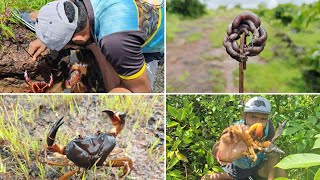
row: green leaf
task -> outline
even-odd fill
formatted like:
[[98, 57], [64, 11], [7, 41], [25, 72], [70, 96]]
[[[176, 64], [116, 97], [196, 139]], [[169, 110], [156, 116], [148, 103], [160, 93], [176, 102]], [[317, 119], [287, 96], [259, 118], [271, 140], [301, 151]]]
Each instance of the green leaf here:
[[308, 118], [308, 121], [311, 122], [312, 125], [314, 126], [317, 122], [317, 118], [314, 116], [310, 116], [312, 117]]
[[174, 166], [180, 161], [178, 158], [173, 158], [173, 159], [169, 161], [168, 166], [166, 170], [168, 171], [169, 170]]
[[281, 160], [275, 167], [277, 167], [283, 169], [302, 168], [308, 168], [308, 167], [320, 165], [320, 155], [316, 154], [308, 153], [304, 153], [300, 154], [293, 154], [286, 157]]
[[175, 170], [168, 172], [168, 175], [172, 177], [180, 177], [182, 173], [180, 170], [175, 169]]
[[318, 134], [313, 137], [317, 138], [320, 138], [320, 134]]
[[169, 115], [175, 118], [177, 113], [175, 108], [171, 107], [173, 106], [168, 105], [167, 107], [167, 111]]
[[319, 168], [314, 177], [314, 180], [319, 180], [320, 178], [320, 170]]
[[209, 153], [207, 153], [206, 157], [206, 161], [209, 166], [212, 166], [214, 163], [214, 158], [211, 152]]
[[166, 140], [169, 142], [171, 142], [173, 139], [169, 136], [166, 135]]
[[320, 148], [320, 138], [319, 138], [317, 139], [316, 139], [315, 143], [312, 149], [315, 149]]
[[278, 177], [273, 180], [289, 180], [289, 178], [283, 177]]
[[182, 154], [177, 151], [175, 153], [178, 159], [184, 161], [184, 162], [188, 162], [188, 159]]
[[179, 125], [179, 123], [175, 121], [172, 121], [167, 124], [167, 128], [173, 127], [174, 126]]
[[319, 120], [320, 118], [320, 111], [316, 112], [316, 116]]
[[294, 127], [289, 127], [285, 129], [284, 130], [282, 135], [291, 135], [299, 131], [299, 129]]

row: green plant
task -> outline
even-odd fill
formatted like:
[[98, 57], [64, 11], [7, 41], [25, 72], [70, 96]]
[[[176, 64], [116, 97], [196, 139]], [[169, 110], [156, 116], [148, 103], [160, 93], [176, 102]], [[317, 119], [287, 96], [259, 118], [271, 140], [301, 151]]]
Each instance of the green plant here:
[[183, 15], [184, 16], [188, 16], [194, 18], [198, 17], [205, 14], [205, 7], [207, 7], [198, 0], [170, 0], [168, 1], [167, 2], [167, 8], [168, 12], [171, 12]]
[[[167, 179], [198, 179], [202, 176], [209, 173], [220, 172], [222, 171], [218, 162], [214, 160], [211, 150], [213, 145], [219, 140], [220, 134], [223, 130], [234, 122], [240, 120], [243, 109], [243, 104], [250, 98], [257, 95], [171, 95], [167, 97], [167, 134], [166, 138], [167, 160]], [[286, 152], [286, 155], [295, 154], [304, 152], [313, 153], [317, 152], [320, 140], [316, 140], [315, 138], [319, 139], [320, 127], [320, 97], [312, 95], [261, 95], [270, 101], [272, 108], [272, 112], [270, 118], [275, 126], [280, 122], [287, 120], [288, 122], [283, 134], [277, 139], [275, 143]], [[301, 169], [290, 170], [288, 175], [289, 179], [304, 179], [315, 176], [315, 168]], [[306, 137], [316, 137], [314, 138], [304, 138]], [[315, 140], [317, 142], [314, 146]]]

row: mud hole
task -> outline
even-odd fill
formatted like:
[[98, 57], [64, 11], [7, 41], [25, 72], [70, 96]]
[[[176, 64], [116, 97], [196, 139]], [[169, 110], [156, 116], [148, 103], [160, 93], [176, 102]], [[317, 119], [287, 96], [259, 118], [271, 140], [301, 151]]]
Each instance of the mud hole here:
[[[45, 164], [44, 161], [58, 161], [58, 158], [54, 158], [53, 154], [46, 149], [46, 135], [54, 122], [63, 115], [65, 123], [60, 128], [57, 134], [56, 143], [61, 145], [65, 145], [71, 140], [80, 135], [88, 135], [93, 134], [98, 130], [105, 132], [112, 128], [111, 123], [107, 115], [101, 112], [103, 109], [110, 109], [125, 112], [127, 112], [126, 123], [125, 127], [120, 134], [116, 137], [117, 144], [113, 152], [120, 153], [115, 155], [109, 155], [107, 160], [124, 157], [132, 158], [133, 164], [133, 170], [125, 179], [164, 179], [164, 109], [163, 96], [53, 96], [25, 96], [0, 96], [1, 103], [0, 126], [2, 132], [6, 129], [15, 129], [20, 132], [15, 136], [19, 136], [18, 141], [26, 144], [27, 152], [29, 160], [22, 154], [14, 155], [15, 150], [13, 140], [10, 141], [9, 135], [0, 134], [0, 165], [6, 165], [6, 172], [0, 174], [0, 179], [40, 179], [41, 170], [39, 164], [44, 167], [43, 179], [56, 179], [71, 170], [77, 170], [77, 167], [58, 167]], [[90, 170], [86, 171], [86, 179], [119, 179], [118, 175], [121, 174], [121, 168], [97, 167]], [[72, 179], [80, 179], [83, 169], [72, 177]], [[26, 174], [22, 172], [20, 162], [28, 169]], [[39, 144], [38, 150], [34, 151], [31, 144]], [[33, 112], [28, 115], [24, 112]]]
[[[49, 84], [50, 78], [50, 72], [53, 76], [54, 85], [45, 91], [58, 93], [63, 92], [70, 92], [65, 90], [65, 80], [69, 78], [70, 68], [74, 63], [83, 63], [87, 65], [88, 71], [87, 75], [82, 76], [81, 82], [84, 84], [88, 93], [105, 92], [102, 76], [98, 64], [97, 64], [93, 55], [89, 50], [70, 50], [61, 50], [58, 55], [52, 55], [54, 54], [47, 49], [36, 61], [32, 61], [29, 54], [26, 52], [28, 49], [29, 43], [36, 38], [35, 34], [21, 26], [14, 25], [12, 29], [17, 39], [9, 38], [3, 38], [1, 42], [0, 51], [0, 92], [10, 93], [12, 92], [17, 93], [28, 92], [29, 88], [24, 79], [24, 71], [27, 70], [30, 77], [34, 82], [43, 81]], [[163, 92], [164, 86], [163, 80], [164, 78], [163, 67], [160, 67], [157, 74], [157, 78], [154, 84], [155, 84], [153, 88], [155, 93]], [[78, 92], [80, 89], [74, 89], [73, 92]], [[76, 57], [78, 58], [71, 58]]]

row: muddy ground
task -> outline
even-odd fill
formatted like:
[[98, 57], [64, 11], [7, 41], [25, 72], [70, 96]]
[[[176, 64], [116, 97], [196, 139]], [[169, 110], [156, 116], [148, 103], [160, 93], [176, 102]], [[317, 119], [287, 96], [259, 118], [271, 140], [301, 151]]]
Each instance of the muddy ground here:
[[[215, 41], [221, 42], [221, 46], [217, 48], [213, 47], [212, 42], [210, 42], [209, 35], [211, 31], [215, 28], [215, 24], [221, 22], [225, 22], [227, 27], [228, 23], [233, 19], [225, 18], [206, 17], [204, 18], [196, 19], [191, 23], [187, 21], [180, 22], [181, 31], [177, 33], [174, 41], [166, 44], [167, 56], [166, 55], [167, 67], [166, 75], [167, 79], [167, 92], [199, 93], [210, 93], [214, 92], [237, 93], [238, 89], [237, 78], [234, 79], [233, 72], [239, 68], [239, 64], [227, 54], [225, 49], [222, 44], [223, 38], [216, 37]], [[193, 42], [188, 42], [187, 38], [191, 35], [199, 32], [203, 38]], [[248, 63], [264, 63], [258, 56], [256, 57], [250, 57]], [[200, 25], [195, 28], [194, 24]]]
[[[30, 42], [35, 39], [36, 39], [35, 34], [28, 30], [22, 25], [13, 25], [13, 31], [17, 39], [9, 38], [3, 38], [1, 42], [0, 51], [0, 92], [10, 93], [12, 92], [19, 93], [28, 92], [28, 86], [25, 81], [23, 74], [26, 69], [32, 81], [44, 81], [49, 83], [50, 79], [50, 72], [53, 76], [54, 84], [51, 88], [46, 90], [46, 92], [66, 92], [64, 84], [65, 80], [69, 77], [70, 68], [74, 62], [88, 64], [88, 74], [82, 77], [82, 81], [86, 88], [85, 92], [94, 93], [105, 92], [103, 81], [99, 68], [91, 52], [87, 50], [76, 51], [62, 50], [58, 56], [50, 55], [50, 51], [48, 50], [44, 53], [42, 57], [38, 58], [37, 61], [32, 61], [29, 54], [26, 51]], [[153, 88], [155, 93], [163, 92], [164, 88], [164, 77], [163, 66], [161, 66], [158, 71], [156, 80]], [[71, 56], [74, 52], [79, 61], [74, 61]], [[78, 89], [74, 89], [73, 92], [79, 92]]]
[[[22, 177], [16, 173], [19, 165], [11, 154], [10, 147], [11, 141], [0, 139], [0, 163], [5, 164], [8, 172], [0, 174], [0, 179], [41, 179], [38, 175], [40, 171], [35, 162], [42, 162], [54, 157], [52, 153], [46, 150], [46, 135], [53, 123], [59, 118], [63, 116], [65, 122], [60, 128], [57, 134], [56, 142], [62, 144], [71, 140], [79, 135], [87, 135], [94, 134], [97, 130], [106, 131], [111, 129], [111, 124], [106, 114], [100, 111], [108, 108], [117, 110], [127, 112], [125, 129], [116, 137], [117, 144], [114, 151], [121, 154], [111, 155], [106, 159], [111, 159], [125, 157], [131, 158], [133, 162], [133, 170], [125, 179], [164, 179], [164, 109], [163, 96], [73, 96], [69, 102], [67, 96], [5, 96], [0, 96], [1, 102], [0, 108], [2, 112], [7, 112], [7, 115], [2, 114], [5, 123], [13, 123], [10, 114], [18, 113], [21, 126], [16, 128], [21, 129], [21, 133], [27, 133], [30, 135], [32, 140], [39, 141], [40, 146], [38, 156], [30, 151], [31, 164], [27, 164], [22, 157], [21, 161], [26, 163], [29, 170], [28, 177]], [[100, 167], [95, 170], [87, 170], [87, 179], [118, 179], [119, 168]], [[45, 170], [45, 179], [56, 179], [70, 170], [75, 170], [75, 167], [65, 167], [65, 168], [47, 165], [43, 163]], [[22, 110], [28, 111], [38, 109], [39, 113], [33, 119], [34, 122], [27, 121], [27, 118], [21, 115]], [[72, 112], [70, 104], [77, 104], [78, 110]], [[80, 172], [71, 179], [80, 179], [82, 169]], [[53, 160], [58, 161], [55, 157]], [[23, 131], [25, 127], [27, 131]]]

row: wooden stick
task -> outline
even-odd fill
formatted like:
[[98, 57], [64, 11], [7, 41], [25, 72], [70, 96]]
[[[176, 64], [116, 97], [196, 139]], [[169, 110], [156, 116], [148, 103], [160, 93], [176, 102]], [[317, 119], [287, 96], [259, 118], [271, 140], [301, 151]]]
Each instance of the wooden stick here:
[[[243, 85], [244, 83], [244, 71], [245, 61], [246, 60], [242, 59], [241, 60], [239, 63], [239, 93], [243, 93], [244, 89]], [[244, 34], [243, 34], [241, 34], [240, 37], [240, 54], [243, 55], [244, 53], [245, 36]]]

